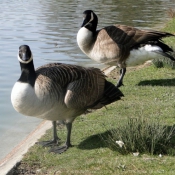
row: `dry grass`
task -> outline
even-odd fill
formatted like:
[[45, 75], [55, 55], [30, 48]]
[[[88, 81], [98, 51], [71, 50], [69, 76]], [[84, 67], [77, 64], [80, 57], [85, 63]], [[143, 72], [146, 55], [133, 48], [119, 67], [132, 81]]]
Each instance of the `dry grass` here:
[[171, 18], [175, 18], [175, 10], [171, 8], [169, 8], [167, 12], [168, 16]]

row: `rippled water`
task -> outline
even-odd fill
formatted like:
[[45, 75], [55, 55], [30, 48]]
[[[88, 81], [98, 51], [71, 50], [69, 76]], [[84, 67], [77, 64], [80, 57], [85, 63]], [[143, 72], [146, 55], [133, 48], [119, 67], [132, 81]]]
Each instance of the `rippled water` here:
[[95, 11], [99, 18], [98, 28], [115, 23], [120, 23], [142, 28], [148, 28], [163, 25], [166, 20], [166, 10], [170, 7], [175, 7], [174, 0], [142, 0], [134, 2], [133, 0], [110, 0], [106, 1], [100, 0], [94, 1], [76, 0], [78, 1], [64, 0], [32, 0], [28, 1], [20, 0], [8, 0], [10, 1], [0, 0], [0, 7], [0, 58], [0, 138], [1, 142], [0, 151], [0, 160], [34, 129], [41, 120], [34, 118], [26, 117], [19, 114], [13, 109], [10, 100], [10, 96], [13, 85], [20, 75], [20, 69], [17, 57], [18, 47], [23, 44], [30, 45], [34, 58], [35, 68], [49, 62], [59, 62], [89, 66], [104, 67], [87, 58], [78, 48], [76, 42], [76, 35], [82, 20], [82, 12], [87, 9], [91, 9]]

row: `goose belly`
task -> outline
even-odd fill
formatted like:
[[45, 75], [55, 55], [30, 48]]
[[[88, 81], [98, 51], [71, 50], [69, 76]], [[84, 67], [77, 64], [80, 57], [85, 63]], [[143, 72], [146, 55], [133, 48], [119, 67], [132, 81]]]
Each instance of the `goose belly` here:
[[128, 66], [135, 66], [140, 65], [144, 63], [145, 63], [145, 61], [154, 59], [155, 58], [158, 56], [161, 56], [153, 51], [162, 51], [160, 50], [159, 49], [157, 46], [154, 48], [157, 48], [157, 50], [148, 50], [144, 48], [146, 47], [143, 47], [137, 50], [135, 49], [130, 52], [130, 56], [128, 58], [126, 62]]
[[106, 64], [106, 65], [110, 65], [114, 66], [112, 65], [117, 65], [118, 61], [117, 55], [113, 52], [110, 52], [106, 53], [102, 51], [98, 52], [99, 51], [93, 51], [87, 54], [87, 56], [91, 58], [93, 60], [99, 63]]
[[77, 109], [68, 109], [64, 103], [64, 94], [59, 96], [59, 99], [50, 96], [50, 92], [48, 90], [48, 93], [43, 93], [42, 88], [35, 84], [35, 88], [26, 83], [16, 82], [12, 90], [11, 95], [11, 101], [13, 106], [16, 111], [24, 115], [29, 116], [35, 117], [39, 118], [53, 121], [58, 120], [64, 120], [71, 121], [77, 116], [85, 112]]
[[52, 109], [48, 110], [43, 114], [39, 116], [36, 117], [38, 117], [46, 120], [57, 121], [55, 120], [60, 120], [68, 122], [72, 122], [75, 118], [83, 113], [84, 113], [84, 108], [83, 110], [79, 109], [75, 109], [67, 108], [66, 106], [62, 105], [55, 105]]

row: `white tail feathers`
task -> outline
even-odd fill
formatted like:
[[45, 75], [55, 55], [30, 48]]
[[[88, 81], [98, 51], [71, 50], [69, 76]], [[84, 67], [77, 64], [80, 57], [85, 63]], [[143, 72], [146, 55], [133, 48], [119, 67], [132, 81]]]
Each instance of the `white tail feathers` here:
[[155, 46], [149, 45], [145, 45], [144, 47], [140, 48], [140, 50], [144, 49], [149, 52], [154, 51], [163, 51], [159, 46], [153, 45]]

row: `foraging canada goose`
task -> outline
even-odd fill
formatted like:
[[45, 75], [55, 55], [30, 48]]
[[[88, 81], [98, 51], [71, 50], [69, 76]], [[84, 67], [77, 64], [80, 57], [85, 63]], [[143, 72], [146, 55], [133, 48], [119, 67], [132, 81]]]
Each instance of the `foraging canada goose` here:
[[175, 36], [175, 35], [165, 32], [156, 31], [150, 30], [141, 30], [134, 28], [130, 26], [122, 25], [114, 25], [105, 27], [99, 30], [96, 30], [98, 22], [97, 15], [91, 10], [87, 10], [83, 12], [84, 18], [83, 23], [77, 35], [77, 42], [80, 49], [89, 57], [93, 60], [102, 63], [115, 66], [119, 66], [121, 68], [120, 73], [120, 77], [116, 87], [120, 87], [123, 83], [122, 83], [126, 70], [126, 64], [133, 66], [143, 63], [156, 55], [155, 53], [162, 55], [169, 58], [175, 62], [175, 59], [169, 54], [174, 51], [160, 39], [164, 37]]
[[53, 134], [54, 140], [47, 144], [53, 143], [57, 143], [59, 141], [56, 130], [56, 121], [60, 120], [66, 122], [67, 132], [67, 139], [65, 145], [63, 146], [51, 149], [51, 151], [57, 153], [61, 153], [67, 150], [71, 145], [70, 139], [71, 135], [72, 123], [77, 116], [84, 113], [89, 109], [98, 109], [104, 106], [121, 99], [123, 93], [116, 87], [105, 79], [105, 75], [97, 68], [86, 68], [79, 66], [66, 64], [56, 63], [47, 64], [40, 67], [35, 71], [33, 62], [33, 58], [32, 53], [28, 45], [23, 45], [19, 47], [18, 59], [20, 63], [21, 69], [21, 75], [19, 79], [15, 84], [12, 90], [11, 97], [11, 101], [13, 106], [16, 111], [24, 115], [31, 116], [53, 121]]

